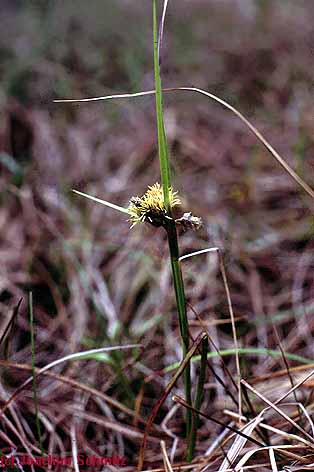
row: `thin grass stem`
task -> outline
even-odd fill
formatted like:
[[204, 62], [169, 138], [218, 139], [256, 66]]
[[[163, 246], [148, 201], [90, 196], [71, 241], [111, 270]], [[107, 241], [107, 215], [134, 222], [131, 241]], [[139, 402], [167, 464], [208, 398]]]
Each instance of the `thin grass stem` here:
[[[159, 45], [161, 41], [160, 37], [158, 42], [156, 0], [153, 0], [153, 35], [154, 57], [155, 88], [156, 92], [156, 108], [158, 141], [158, 151], [164, 200], [165, 207], [169, 216], [171, 217], [171, 213], [169, 193], [171, 182], [168, 147], [164, 124], [162, 100], [162, 92], [159, 61]], [[189, 335], [184, 286], [182, 274], [179, 259], [179, 251], [177, 233], [174, 220], [170, 217], [167, 224], [166, 229], [168, 240], [173, 280], [177, 307], [178, 311], [181, 337], [182, 339], [182, 356], [185, 357], [189, 349]], [[185, 397], [187, 402], [191, 404], [191, 383], [190, 362], [188, 362], [184, 372], [184, 379]], [[191, 433], [192, 417], [191, 411], [186, 411], [186, 437], [189, 438]]]
[[39, 408], [37, 390], [37, 381], [35, 373], [36, 373], [35, 343], [34, 323], [33, 306], [33, 295], [31, 291], [29, 294], [29, 313], [30, 325], [31, 347], [32, 366], [33, 386], [33, 395], [35, 412], [35, 416], [36, 426], [39, 444], [41, 451], [44, 456], [45, 453], [42, 441], [41, 429], [39, 415]]
[[[167, 232], [170, 254], [173, 279], [176, 301], [179, 317], [179, 323], [182, 342], [182, 353], [184, 359], [189, 349], [189, 331], [184, 286], [181, 268], [179, 260], [179, 252], [175, 221], [170, 220], [166, 228]], [[191, 404], [192, 399], [191, 392], [192, 387], [191, 384], [191, 371], [190, 362], [188, 362], [184, 372], [184, 380], [185, 396], [187, 403]], [[190, 410], [187, 410], [186, 415], [186, 437], [189, 438], [191, 433], [192, 419], [192, 415]]]
[[205, 252], [210, 252], [214, 251], [218, 254], [220, 270], [222, 277], [226, 295], [227, 299], [229, 313], [231, 322], [233, 338], [235, 349], [235, 357], [237, 373], [238, 401], [239, 417], [241, 417], [242, 411], [241, 381], [241, 375], [239, 355], [239, 349], [237, 337], [236, 327], [234, 314], [231, 299], [224, 262], [223, 257], [219, 248], [207, 248], [207, 249], [195, 252], [186, 256], [180, 259], [181, 260], [185, 258], [190, 257], [201, 254]]
[[[196, 395], [194, 405], [195, 409], [200, 411], [204, 396], [204, 388], [206, 373], [207, 358], [208, 348], [208, 339], [206, 336], [202, 341], [202, 351], [201, 356], [200, 371], [196, 391]], [[199, 424], [199, 415], [197, 411], [193, 413], [192, 429], [191, 432], [191, 439], [189, 443], [188, 449], [187, 460], [190, 461], [192, 460], [194, 454]]]
[[170, 173], [168, 149], [163, 117], [162, 94], [159, 60], [158, 38], [157, 25], [157, 15], [156, 0], [153, 0], [153, 32], [154, 54], [154, 74], [155, 78], [156, 100], [157, 131], [158, 133], [158, 153], [160, 165], [161, 176], [164, 198], [165, 206], [168, 212], [170, 211], [169, 197], [170, 179]]
[[142, 469], [144, 462], [144, 458], [149, 432], [157, 415], [158, 412], [163, 404], [170, 393], [175, 384], [180, 377], [185, 371], [187, 366], [198, 347], [202, 341], [207, 335], [202, 332], [196, 339], [190, 349], [182, 360], [176, 372], [171, 379], [167, 385], [157, 403], [153, 407], [149, 418], [147, 422], [139, 454], [139, 459], [137, 468], [138, 472], [142, 471]]

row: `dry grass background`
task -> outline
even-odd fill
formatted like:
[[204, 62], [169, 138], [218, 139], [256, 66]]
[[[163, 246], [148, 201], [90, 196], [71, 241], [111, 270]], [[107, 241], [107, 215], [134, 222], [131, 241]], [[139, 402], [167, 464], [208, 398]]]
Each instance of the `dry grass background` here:
[[[149, 97], [112, 103], [69, 105], [52, 104], [53, 98], [92, 96], [152, 88], [153, 80], [150, 4], [139, 6], [127, 0], [82, 2], [4, 2], [0, 49], [2, 81], [0, 85], [0, 293], [1, 333], [6, 326], [20, 297], [24, 299], [3, 358], [12, 364], [1, 367], [1, 405], [29, 375], [31, 355], [27, 300], [30, 289], [34, 296], [37, 367], [83, 349], [141, 342], [144, 350], [118, 352], [110, 357], [61, 364], [52, 371], [64, 377], [43, 376], [38, 379], [39, 408], [45, 450], [58, 455], [70, 453], [73, 425], [79, 451], [97, 455], [118, 454], [127, 458], [128, 470], [134, 470], [144, 429], [144, 422], [172, 375], [162, 369], [180, 359], [180, 343], [164, 232], [148, 226], [130, 229], [123, 215], [73, 196], [69, 189], [75, 188], [124, 206], [132, 195], [141, 195], [148, 185], [159, 180], [153, 98]], [[236, 119], [214, 103], [179, 92], [165, 97], [165, 114], [175, 186], [183, 200], [184, 210], [200, 216], [205, 224], [198, 233], [180, 233], [181, 254], [217, 245], [225, 251], [226, 268], [241, 347], [277, 350], [278, 356], [248, 354], [241, 356], [242, 376], [273, 402], [291, 388], [275, 329], [285, 352], [304, 357], [304, 361], [287, 359], [295, 383], [306, 375], [313, 358], [313, 204]], [[162, 67], [164, 85], [198, 85], [232, 102], [251, 119], [292, 166], [313, 188], [312, 54], [314, 9], [310, 1], [195, 1], [169, 2]], [[221, 350], [234, 348], [227, 304], [217, 260], [213, 254], [186, 260], [183, 269], [193, 338], [200, 332], [199, 315], [216, 345]], [[38, 454], [32, 389], [27, 387], [1, 417], [1, 453], [31, 451]], [[164, 467], [160, 439], [165, 439], [167, 451], [177, 465], [184, 457], [183, 410], [167, 398], [149, 438], [145, 465], [147, 469]], [[229, 424], [233, 419], [223, 409], [238, 410], [229, 398], [237, 393], [217, 356], [209, 362], [228, 387], [229, 395], [208, 369], [203, 412]], [[198, 464], [208, 455], [209, 471], [218, 471], [230, 444], [220, 448], [215, 442], [224, 429], [204, 419], [201, 425], [197, 448]], [[299, 423], [312, 436], [312, 379], [297, 389], [297, 400], [308, 408]], [[290, 433], [303, 435], [272, 409], [266, 415], [265, 423]], [[280, 470], [314, 470], [300, 467], [297, 457], [275, 456]], [[269, 453], [259, 452], [247, 464], [263, 464], [247, 470], [270, 471]], [[296, 442], [295, 454], [310, 463], [314, 463], [312, 447]], [[293, 444], [293, 440], [273, 432], [268, 433], [269, 444]], [[235, 375], [234, 355], [224, 357], [225, 366]], [[297, 406], [282, 407], [290, 417], [299, 420]], [[251, 398], [256, 413], [266, 406], [255, 394]], [[253, 445], [248, 442], [235, 462]], [[180, 381], [172, 392], [182, 394]], [[172, 412], [165, 426], [161, 421]]]

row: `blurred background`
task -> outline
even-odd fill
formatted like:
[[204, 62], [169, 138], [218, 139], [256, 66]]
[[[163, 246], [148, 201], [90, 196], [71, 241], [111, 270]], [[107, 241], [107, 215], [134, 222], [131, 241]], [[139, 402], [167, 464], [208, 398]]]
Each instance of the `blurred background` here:
[[[131, 196], [142, 195], [148, 186], [159, 181], [154, 101], [153, 97], [79, 104], [52, 103], [56, 98], [80, 98], [153, 89], [151, 2], [124, 0], [29, 1], [1, 0], [0, 61], [0, 294], [1, 332], [5, 328], [19, 299], [23, 300], [7, 353], [10, 362], [31, 364], [31, 354], [27, 303], [29, 290], [33, 292], [36, 334], [36, 362], [40, 367], [62, 356], [84, 349], [136, 342], [144, 344], [144, 352], [122, 353], [58, 367], [54, 370], [98, 389], [133, 409], [146, 376], [180, 359], [180, 338], [168, 263], [168, 250], [164, 232], [145, 224], [131, 229], [124, 215], [88, 201], [70, 192], [74, 188], [126, 207]], [[314, 297], [313, 286], [313, 204], [235, 116], [207, 98], [184, 91], [164, 96], [166, 126], [170, 148], [174, 186], [183, 201], [182, 211], [190, 211], [204, 220], [200, 231], [180, 233], [181, 254], [217, 245], [223, 250], [241, 347], [279, 349], [273, 327], [275, 323], [284, 351], [313, 360]], [[313, 80], [314, 6], [311, 1], [241, 0], [183, 0], [169, 2], [161, 64], [163, 86], [195, 86], [220, 96], [243, 112], [308, 184], [314, 187], [313, 160]], [[125, 412], [113, 410], [55, 379], [43, 378], [39, 385], [40, 412], [63, 442], [65, 450], [70, 450], [68, 419], [72, 417], [72, 407], [78, 411], [78, 448], [104, 454], [116, 448], [132, 462], [134, 445], [139, 444], [139, 436], [122, 436], [109, 426], [110, 421], [138, 426]], [[212, 254], [188, 259], [183, 265], [192, 335], [198, 334], [201, 317], [219, 349], [233, 348], [227, 303], [216, 257]], [[250, 377], [283, 368], [281, 357], [248, 354], [242, 361], [243, 373]], [[141, 399], [140, 414], [147, 417], [168, 376], [149, 383]], [[227, 400], [220, 384], [213, 378], [208, 380], [208, 410]], [[27, 376], [27, 372], [6, 368], [4, 387], [8, 393]], [[29, 388], [20, 398], [24, 417], [33, 425], [33, 394]], [[234, 370], [234, 358], [225, 358], [228, 365]], [[26, 435], [29, 442], [34, 434], [31, 426]], [[49, 443], [49, 427], [45, 427], [45, 441]], [[79, 412], [84, 407], [89, 413], [82, 417]]]

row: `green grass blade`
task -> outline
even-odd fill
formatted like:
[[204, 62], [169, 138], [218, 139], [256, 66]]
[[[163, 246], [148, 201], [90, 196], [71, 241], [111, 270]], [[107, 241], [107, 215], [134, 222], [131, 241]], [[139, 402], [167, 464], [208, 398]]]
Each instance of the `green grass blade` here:
[[157, 21], [156, 0], [153, 0], [153, 31], [154, 53], [154, 70], [155, 78], [156, 100], [157, 131], [158, 133], [158, 151], [160, 166], [162, 184], [164, 196], [165, 206], [168, 212], [170, 211], [169, 198], [169, 189], [171, 185], [169, 161], [168, 148], [166, 135], [164, 126], [162, 98], [162, 92], [160, 72], [158, 52], [158, 44]]
[[[194, 405], [195, 410], [200, 410], [203, 401], [204, 395], [204, 386], [205, 382], [207, 361], [208, 345], [208, 339], [206, 336], [202, 341], [202, 349], [201, 358], [200, 371], [196, 391], [196, 395]], [[188, 449], [187, 460], [190, 461], [193, 459], [194, 452], [196, 443], [197, 433], [199, 425], [199, 417], [198, 413], [194, 412], [193, 414], [193, 418], [191, 435], [191, 439], [189, 443]]]
[[30, 328], [31, 342], [32, 364], [32, 372], [33, 382], [32, 380], [33, 388], [33, 395], [35, 412], [36, 426], [39, 444], [42, 454], [46, 454], [43, 448], [41, 431], [39, 415], [39, 409], [37, 391], [36, 369], [35, 346], [34, 320], [33, 311], [33, 296], [31, 291], [29, 294], [29, 310]]
[[[169, 246], [173, 279], [174, 287], [179, 318], [179, 323], [182, 342], [182, 354], [184, 358], [189, 350], [189, 333], [184, 286], [179, 259], [179, 253], [177, 237], [175, 223], [171, 220], [167, 228]], [[191, 381], [190, 362], [188, 362], [184, 372], [184, 378], [185, 398], [187, 403], [191, 405], [192, 399], [191, 392], [192, 388]], [[188, 409], [186, 412], [186, 435], [188, 439], [191, 433], [192, 421], [192, 412]]]
[[[238, 354], [244, 356], [249, 355], [266, 356], [270, 356], [275, 358], [282, 357], [282, 353], [280, 351], [264, 348], [238, 348]], [[207, 359], [219, 357], [224, 357], [231, 356], [236, 354], [236, 349], [228, 349], [215, 352], [209, 352], [207, 355]], [[302, 364], [313, 364], [314, 359], [307, 358], [291, 353], [284, 352], [287, 359], [293, 360]], [[168, 366], [164, 370], [164, 372], [167, 373], [177, 369], [180, 364], [179, 361]], [[197, 362], [201, 360], [201, 356], [194, 356], [191, 360], [191, 362]]]

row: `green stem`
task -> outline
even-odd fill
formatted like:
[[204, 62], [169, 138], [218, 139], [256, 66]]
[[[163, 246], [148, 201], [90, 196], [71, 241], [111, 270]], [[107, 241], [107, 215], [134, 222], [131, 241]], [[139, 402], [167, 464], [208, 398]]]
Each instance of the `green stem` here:
[[[206, 375], [207, 358], [208, 348], [208, 339], [209, 338], [205, 337], [202, 342], [202, 349], [201, 358], [200, 371], [197, 385], [195, 401], [194, 406], [195, 410], [200, 410], [203, 401], [204, 393], [204, 387]], [[193, 458], [196, 442], [197, 435], [197, 431], [199, 426], [199, 415], [194, 412], [193, 417], [191, 435], [191, 439], [188, 446], [187, 460], [191, 461]]]
[[[154, 55], [154, 68], [156, 96], [156, 109], [158, 140], [158, 150], [164, 201], [165, 207], [169, 216], [171, 217], [171, 212], [169, 194], [169, 190], [171, 186], [171, 181], [167, 140], [165, 130], [163, 117], [162, 92], [159, 62], [158, 49], [157, 15], [156, 0], [153, 0], [153, 33]], [[174, 287], [179, 318], [180, 329], [182, 341], [182, 352], [184, 358], [189, 350], [189, 334], [184, 287], [181, 269], [179, 259], [178, 239], [174, 220], [169, 218], [166, 228], [168, 239]], [[187, 403], [191, 404], [191, 383], [190, 362], [188, 362], [184, 374], [184, 380], [185, 396]], [[190, 439], [192, 420], [192, 414], [190, 410], [186, 411], [186, 436]]]
[[157, 15], [156, 6], [156, 0], [153, 0], [153, 30], [154, 52], [154, 68], [156, 96], [156, 110], [157, 120], [158, 142], [158, 151], [162, 183], [165, 206], [168, 212], [170, 210], [169, 197], [169, 189], [171, 185], [169, 161], [168, 148], [166, 135], [164, 125], [163, 117], [162, 94], [161, 80], [160, 73], [158, 51]]
[[37, 392], [36, 364], [35, 353], [35, 336], [34, 327], [33, 304], [33, 296], [31, 291], [29, 294], [29, 309], [30, 325], [31, 347], [32, 368], [33, 384], [33, 395], [35, 411], [35, 416], [36, 426], [39, 443], [40, 448], [43, 455], [45, 453], [43, 448], [41, 431], [39, 415], [39, 408]]
[[[176, 228], [174, 220], [170, 220], [166, 228], [168, 239], [173, 279], [177, 306], [179, 317], [179, 323], [182, 342], [182, 352], [184, 358], [189, 350], [189, 335], [188, 322], [186, 308], [185, 294], [181, 268], [179, 260], [179, 252]], [[191, 391], [191, 382], [190, 363], [189, 361], [184, 372], [184, 377], [185, 397], [188, 404], [192, 404]], [[192, 419], [192, 415], [191, 410], [187, 409], [186, 416], [186, 437], [189, 438], [191, 433]]]

